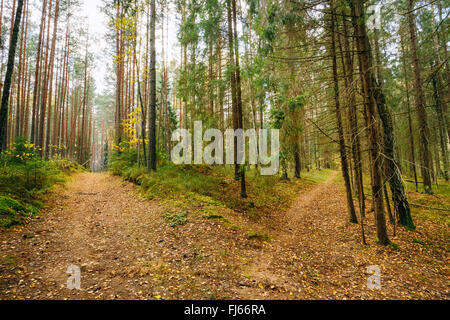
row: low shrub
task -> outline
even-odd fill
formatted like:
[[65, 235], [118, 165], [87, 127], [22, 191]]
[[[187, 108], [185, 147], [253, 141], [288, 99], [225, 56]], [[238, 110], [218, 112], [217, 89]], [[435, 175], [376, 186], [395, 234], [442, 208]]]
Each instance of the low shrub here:
[[11, 147], [0, 154], [0, 226], [9, 227], [13, 225], [22, 223], [25, 217], [30, 217], [35, 215], [43, 205], [42, 198], [43, 194], [56, 184], [61, 183], [65, 181], [65, 175], [84, 170], [81, 166], [73, 162], [66, 160], [56, 160], [44, 161], [38, 154], [39, 148], [28, 142], [26, 139], [19, 137], [14, 142]]
[[261, 176], [258, 169], [252, 168], [247, 168], [246, 179], [248, 198], [244, 199], [240, 198], [240, 183], [234, 179], [234, 166], [184, 165], [176, 165], [164, 158], [159, 158], [159, 163], [156, 172], [148, 172], [147, 167], [142, 164], [138, 166], [137, 161], [138, 157], [136, 149], [121, 148], [120, 151], [111, 156], [109, 162], [109, 169], [113, 174], [122, 176], [126, 180], [140, 185], [145, 196], [150, 199], [156, 199], [161, 202], [170, 202], [170, 207], [175, 205], [184, 210], [191, 210], [195, 211], [201, 208], [213, 207], [219, 210], [212, 210], [223, 215], [222, 209], [226, 210], [230, 209], [234, 211], [246, 214], [250, 219], [258, 219], [263, 216], [268, 216], [273, 213], [279, 212], [287, 208], [298, 195], [299, 191], [313, 182], [306, 182], [300, 179], [294, 179], [287, 181], [278, 175], [270, 176]]

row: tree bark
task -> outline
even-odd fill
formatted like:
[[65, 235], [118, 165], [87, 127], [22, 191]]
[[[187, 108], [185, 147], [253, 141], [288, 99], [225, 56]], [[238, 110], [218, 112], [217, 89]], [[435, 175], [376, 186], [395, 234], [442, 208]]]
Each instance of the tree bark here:
[[11, 37], [10, 46], [8, 54], [8, 58], [7, 69], [5, 77], [1, 103], [0, 114], [0, 151], [4, 151], [7, 146], [7, 128], [8, 110], [9, 100], [14, 64], [17, 43], [18, 39], [23, 6], [23, 0], [18, 0], [18, 4], [15, 17], [14, 24]]
[[411, 155], [411, 171], [413, 172], [416, 192], [418, 192], [418, 183], [416, 166], [415, 155], [415, 147], [413, 129], [412, 124], [411, 107], [409, 89], [409, 81], [407, 72], [406, 63], [404, 44], [403, 38], [401, 32], [399, 32], [401, 37], [401, 43], [402, 63], [406, 92], [406, 102], [408, 118], [409, 138], [410, 149]]
[[53, 0], [50, 0], [49, 5], [48, 15], [47, 34], [45, 48], [45, 58], [44, 75], [43, 86], [41, 94], [41, 98], [39, 118], [39, 124], [37, 133], [38, 135], [37, 141], [37, 145], [41, 147], [41, 155], [43, 158], [45, 149], [44, 144], [44, 136], [45, 118], [47, 105], [48, 87], [50, 79], [50, 73], [51, 71], [49, 67], [49, 60], [50, 54], [49, 56], [50, 30], [50, 20], [52, 8]]
[[332, 0], [330, 0], [329, 4], [331, 8], [331, 42], [330, 42], [332, 62], [333, 78], [334, 87], [333, 87], [336, 117], [339, 140], [339, 147], [342, 171], [347, 195], [347, 206], [350, 222], [357, 223], [357, 218], [354, 206], [348, 166], [347, 154], [345, 149], [344, 130], [343, 132], [342, 117], [340, 107], [339, 86], [337, 69], [336, 46], [336, 14], [334, 4]]
[[[53, 84], [53, 74], [54, 62], [56, 43], [57, 30], [59, 14], [59, 0], [56, 0], [54, 18], [54, 26], [52, 39], [52, 43], [50, 55], [50, 65], [49, 63], [50, 72], [49, 81], [50, 83], [48, 99], [47, 105], [48, 103], [47, 125], [46, 127], [47, 129], [45, 137], [45, 145], [43, 142], [43, 152], [47, 160], [49, 155], [50, 131], [51, 107], [52, 98]], [[56, 114], [56, 105], [54, 111]]]
[[[235, 63], [236, 68], [235, 72], [236, 76], [236, 88], [237, 94], [236, 96], [237, 126], [238, 127], [234, 129], [239, 129], [243, 130], [243, 114], [242, 99], [241, 78], [239, 58], [239, 46], [237, 32], [237, 17], [236, 0], [232, 0], [233, 22], [234, 29]], [[245, 181], [245, 164], [241, 164], [239, 170], [239, 174], [241, 182], [241, 198], [247, 198], [247, 195]]]
[[155, 39], [156, 11], [155, 0], [151, 1], [151, 11], [150, 34], [150, 91], [149, 116], [149, 151], [148, 160], [149, 158], [148, 169], [150, 171], [156, 171], [156, 106], [156, 62]]
[[432, 189], [431, 170], [431, 156], [429, 148], [429, 130], [427, 118], [427, 113], [425, 107], [425, 99], [421, 75], [421, 68], [419, 62], [417, 51], [416, 29], [413, 10], [415, 0], [409, 0], [408, 7], [409, 14], [408, 15], [411, 46], [411, 54], [412, 64], [414, 72], [416, 97], [415, 99], [419, 126], [420, 142], [421, 168], [422, 177], [423, 179], [424, 193], [431, 194], [433, 193]]
[[352, 20], [356, 33], [358, 54], [360, 61], [360, 72], [362, 80], [364, 94], [366, 101], [366, 110], [369, 134], [369, 152], [371, 160], [372, 184], [372, 193], [377, 231], [378, 242], [383, 245], [388, 245], [390, 242], [388, 237], [384, 212], [381, 166], [380, 160], [381, 160], [378, 144], [378, 132], [376, 122], [376, 101], [373, 90], [374, 86], [373, 79], [373, 68], [371, 58], [371, 51], [366, 29], [365, 14], [363, 5], [360, 1], [354, 0], [349, 0], [352, 11]]
[[[361, 220], [365, 217], [365, 198], [363, 182], [361, 148], [360, 137], [358, 133], [358, 122], [356, 102], [354, 80], [353, 74], [354, 70], [353, 62], [350, 45], [348, 40], [349, 35], [347, 22], [345, 16], [343, 19], [343, 37], [344, 51], [343, 56], [344, 64], [343, 68], [346, 86], [349, 97], [348, 98], [348, 115], [350, 123], [351, 137], [351, 146], [354, 170], [355, 170], [355, 183], [357, 191]], [[363, 225], [363, 220], [360, 224]], [[365, 244], [365, 239], [363, 241]]]
[[[374, 85], [374, 92], [379, 115], [382, 123], [383, 135], [384, 158], [386, 162], [386, 177], [385, 181], [389, 182], [394, 206], [394, 211], [399, 220], [400, 224], [411, 229], [415, 229], [411, 214], [409, 205], [402, 180], [398, 158], [396, 151], [396, 141], [394, 133], [394, 127], [391, 112], [389, 106], [387, 106], [385, 96], [383, 92], [383, 84], [381, 72], [381, 62], [379, 48], [376, 44], [375, 48], [378, 59], [377, 63], [378, 75], [378, 84], [375, 78], [372, 81]], [[375, 29], [375, 42], [377, 43], [379, 31]], [[386, 191], [387, 199], [387, 206], [389, 206], [387, 193]], [[390, 212], [390, 207], [388, 207], [388, 212]]]

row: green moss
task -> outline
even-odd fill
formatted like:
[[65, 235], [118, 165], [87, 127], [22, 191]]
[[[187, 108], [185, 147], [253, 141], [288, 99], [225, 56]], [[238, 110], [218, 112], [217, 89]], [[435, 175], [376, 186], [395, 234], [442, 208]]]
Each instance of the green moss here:
[[0, 196], [0, 214], [7, 215], [11, 215], [16, 213], [16, 212], [25, 210], [24, 206], [18, 201], [6, 196]]
[[169, 223], [171, 227], [175, 227], [178, 225], [183, 225], [187, 223], [188, 222], [187, 213], [188, 212], [184, 211], [182, 212], [178, 212], [174, 213], [168, 212], [164, 213], [163, 216], [167, 223]]
[[415, 238], [411, 241], [414, 243], [416, 243], [424, 246], [427, 247], [426, 242]]
[[217, 214], [209, 213], [211, 214], [203, 215], [203, 218], [208, 219], [215, 219], [223, 222], [232, 229], [235, 230], [239, 230], [243, 228], [239, 226], [234, 224], [229, 220], [223, 216], [219, 214]]
[[262, 241], [267, 241], [267, 242], [273, 239], [271, 236], [265, 234], [261, 234], [254, 232], [252, 232], [248, 234], [247, 237], [248, 240], [255, 239]]
[[157, 171], [149, 173], [145, 168], [138, 168], [136, 164], [128, 163], [122, 159], [123, 160], [115, 160], [110, 170], [115, 174], [119, 174], [126, 179], [142, 186], [146, 197], [150, 199], [164, 200], [169, 198], [177, 202], [182, 198], [188, 198], [189, 207], [202, 207], [206, 206], [231, 209], [251, 214], [255, 212], [264, 213], [285, 208], [297, 195], [302, 186], [300, 181], [285, 182], [281, 180], [279, 176], [261, 176], [258, 171], [250, 167], [247, 172], [247, 190], [249, 194], [249, 199], [241, 199], [239, 195], [240, 185], [233, 178], [233, 168], [229, 166], [176, 165], [169, 163], [159, 166]]
[[13, 160], [7, 152], [0, 154], [0, 226], [7, 228], [25, 222], [25, 217], [34, 217], [44, 205], [43, 201], [47, 192], [56, 184], [64, 183], [66, 175], [85, 170], [76, 163], [66, 160], [58, 160], [44, 161], [35, 156], [30, 160]]
[[[302, 172], [302, 178], [317, 183], [324, 182], [328, 180], [332, 175], [335, 171], [328, 169], [322, 169], [320, 170], [312, 170], [308, 172]], [[339, 179], [340, 175], [337, 179]]]
[[246, 167], [246, 183], [248, 198], [244, 199], [240, 198], [240, 183], [234, 179], [234, 166], [176, 165], [163, 159], [159, 162], [156, 172], [150, 172], [144, 167], [138, 167], [136, 163], [137, 157], [130, 152], [113, 155], [109, 167], [112, 173], [121, 176], [125, 179], [141, 186], [142, 194], [148, 199], [156, 200], [167, 212], [175, 212], [184, 211], [206, 217], [203, 218], [220, 220], [226, 223], [235, 230], [242, 228], [226, 221], [229, 210], [238, 212], [242, 217], [256, 221], [262, 218], [284, 210], [289, 207], [305, 187], [313, 184], [317, 181], [325, 181], [334, 173], [330, 170], [312, 171], [305, 173], [305, 177], [311, 177], [311, 182], [304, 179], [294, 179], [287, 181], [281, 179], [279, 175], [269, 176], [261, 176], [259, 170], [252, 167]]
[[8, 228], [15, 225], [22, 223], [27, 213], [27, 206], [16, 200], [6, 196], [0, 196], [0, 225], [3, 227]]
[[397, 244], [393, 242], [390, 242], [389, 245], [389, 247], [393, 249], [394, 250], [398, 251], [401, 250], [400, 246]]
[[230, 221], [221, 215], [217, 214], [207, 214], [209, 215], [204, 215], [203, 218], [208, 219], [214, 219], [221, 220], [227, 223], [230, 223]]

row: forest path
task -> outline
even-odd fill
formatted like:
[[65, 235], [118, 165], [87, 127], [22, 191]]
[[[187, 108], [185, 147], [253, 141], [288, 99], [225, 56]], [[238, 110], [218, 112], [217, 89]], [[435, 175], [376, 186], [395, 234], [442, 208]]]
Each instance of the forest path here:
[[[439, 224], [420, 222], [417, 233], [399, 229], [397, 238], [392, 238], [403, 249], [399, 250], [379, 246], [375, 242], [375, 228], [372, 214], [367, 215], [366, 224], [367, 246], [361, 245], [359, 225], [349, 223], [343, 186], [334, 171], [327, 180], [304, 188], [291, 208], [274, 214], [266, 221], [247, 221], [241, 216], [242, 230], [189, 212], [189, 221], [174, 228], [164, 219], [164, 204], [144, 199], [135, 185], [105, 173], [83, 173], [75, 175], [64, 187], [56, 191], [47, 212], [27, 225], [0, 232], [0, 299], [348, 299], [419, 298], [448, 299], [449, 292], [446, 280], [449, 274], [445, 230], [430, 231]], [[367, 266], [378, 265], [382, 273], [382, 290], [370, 290], [367, 286]], [[68, 269], [72, 264], [81, 268], [81, 290], [67, 289]], [[267, 241], [248, 239], [248, 231], [256, 227], [261, 232], [269, 235], [274, 239]], [[426, 234], [429, 240], [426, 248], [414, 241]]]
[[[373, 214], [366, 214], [365, 225], [366, 239], [370, 245], [361, 245], [360, 226], [349, 222], [344, 185], [339, 180], [339, 172], [333, 172], [325, 182], [316, 184], [310, 189], [302, 192], [290, 209], [279, 214], [271, 225], [273, 240], [268, 242], [261, 250], [256, 253], [244, 272], [245, 276], [257, 285], [243, 286], [237, 293], [243, 299], [397, 299], [420, 298], [447, 299], [449, 292], [444, 278], [448, 278], [448, 256], [444, 245], [445, 239], [436, 237], [436, 247], [425, 250], [414, 244], [414, 237], [420, 237], [420, 232], [429, 233], [428, 231], [409, 232], [403, 228], [398, 229], [397, 237], [391, 236], [391, 240], [399, 244], [402, 249], [386, 248], [375, 243], [376, 232]], [[367, 282], [370, 275], [367, 271], [368, 266], [375, 266], [380, 269], [382, 290], [368, 289]]]
[[[271, 234], [275, 239], [266, 245], [265, 250], [261, 250], [247, 269], [247, 276], [258, 283], [258, 287], [294, 295], [291, 289], [296, 288], [296, 295], [305, 293], [309, 296], [311, 292], [307, 287], [299, 287], [298, 279], [294, 279], [292, 272], [300, 271], [298, 275], [303, 276], [303, 280], [308, 279], [308, 273], [315, 274], [315, 262], [305, 263], [305, 269], [287, 271], [280, 268], [280, 264], [287, 262], [292, 265], [295, 260], [310, 260], [312, 252], [321, 252], [320, 248], [324, 246], [331, 249], [328, 245], [336, 240], [330, 232], [328, 221], [332, 218], [331, 214], [345, 214], [346, 205], [339, 185], [335, 181], [339, 173], [335, 171], [323, 182], [316, 184], [312, 188], [301, 193], [291, 207], [274, 221], [276, 225], [276, 232]], [[268, 294], [253, 287], [244, 287], [239, 294], [245, 299], [252, 299], [259, 296], [263, 298]], [[322, 242], [329, 238], [326, 243]]]
[[[9, 279], [2, 274], [1, 290], [0, 297], [17, 294], [24, 298], [55, 298], [59, 299], [70, 298], [107, 298], [135, 298], [135, 279], [115, 276], [132, 262], [146, 255], [138, 238], [133, 238], [133, 224], [144, 211], [148, 220], [159, 216], [158, 207], [153, 203], [142, 199], [132, 184], [104, 173], [82, 173], [77, 175], [68, 182], [65, 188], [58, 191], [59, 196], [48, 214], [19, 230], [17, 235], [1, 236], [1, 251], [9, 254], [19, 265]], [[81, 286], [83, 290], [69, 290], [66, 286], [69, 275], [66, 270], [73, 264], [81, 269]], [[17, 274], [22, 275], [20, 281], [12, 275]], [[5, 288], [5, 283], [10, 288]], [[20, 257], [16, 256], [20, 251]]]

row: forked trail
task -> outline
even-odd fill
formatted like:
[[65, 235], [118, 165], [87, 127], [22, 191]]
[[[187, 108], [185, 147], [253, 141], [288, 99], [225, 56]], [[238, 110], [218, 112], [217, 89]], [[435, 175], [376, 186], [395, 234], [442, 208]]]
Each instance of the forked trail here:
[[[163, 208], [155, 202], [143, 199], [132, 184], [107, 174], [82, 173], [75, 176], [64, 189], [58, 191], [49, 211], [39, 219], [25, 226], [0, 233], [0, 299], [74, 299], [184, 299], [189, 298], [208, 299], [212, 298], [249, 299], [303, 299], [336, 298], [340, 299], [381, 298], [448, 298], [448, 289], [443, 279], [448, 278], [447, 256], [444, 250], [411, 255], [404, 252], [381, 248], [372, 242], [369, 247], [360, 244], [359, 226], [347, 223], [346, 206], [341, 184], [335, 181], [336, 172], [328, 180], [302, 192], [292, 208], [271, 218], [271, 225], [265, 227], [274, 240], [266, 242], [248, 240], [244, 231], [235, 230], [216, 222], [192, 216], [186, 225], [171, 228], [162, 218]], [[382, 290], [369, 290], [366, 285], [367, 279], [366, 269], [370, 265], [379, 265], [382, 270]], [[81, 290], [67, 289], [67, 268], [73, 264], [81, 268]], [[367, 232], [373, 236], [373, 223], [368, 216]]]
[[[422, 248], [415, 248], [418, 252], [414, 253], [382, 248], [372, 241], [367, 247], [361, 244], [360, 226], [349, 223], [343, 185], [336, 181], [340, 172], [334, 172], [327, 180], [300, 194], [293, 206], [274, 221], [277, 232], [273, 235], [275, 239], [266, 245], [256, 256], [248, 266], [246, 276], [259, 285], [245, 286], [239, 291], [241, 297], [251, 299], [257, 298], [268, 299], [272, 298], [293, 299], [382, 299], [387, 298], [404, 299], [412, 297], [421, 298], [448, 298], [449, 291], [443, 280], [449, 278], [448, 259], [447, 252], [443, 247], [435, 251], [424, 254]], [[370, 290], [367, 286], [368, 277], [367, 268], [373, 264], [381, 268], [382, 290]], [[368, 240], [375, 238], [374, 214], [368, 214], [365, 227]], [[406, 246], [416, 235], [400, 229], [401, 236], [392, 240]], [[431, 261], [432, 267], [428, 265]]]

